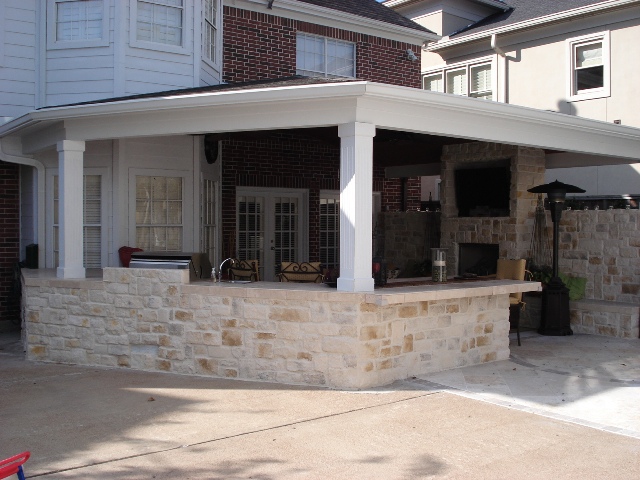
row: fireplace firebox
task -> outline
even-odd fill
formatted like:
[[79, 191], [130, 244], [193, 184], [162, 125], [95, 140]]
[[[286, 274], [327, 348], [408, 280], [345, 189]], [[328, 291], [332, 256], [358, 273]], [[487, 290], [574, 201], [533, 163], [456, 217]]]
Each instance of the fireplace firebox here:
[[497, 262], [499, 256], [499, 244], [466, 243], [459, 244], [458, 271], [459, 275], [470, 274], [482, 276], [496, 274]]

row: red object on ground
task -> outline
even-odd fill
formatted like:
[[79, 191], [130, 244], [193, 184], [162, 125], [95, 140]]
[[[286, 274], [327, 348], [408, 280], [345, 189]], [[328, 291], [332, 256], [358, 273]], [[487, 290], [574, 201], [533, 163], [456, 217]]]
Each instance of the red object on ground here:
[[123, 246], [118, 251], [120, 260], [124, 268], [129, 268], [129, 264], [131, 260], [131, 256], [133, 252], [139, 252], [143, 251], [142, 249], [133, 247]]
[[0, 461], [0, 479], [6, 478], [12, 475], [18, 475], [19, 480], [23, 480], [25, 479], [23, 471], [22, 466], [30, 457], [30, 452], [26, 451], [12, 457]]

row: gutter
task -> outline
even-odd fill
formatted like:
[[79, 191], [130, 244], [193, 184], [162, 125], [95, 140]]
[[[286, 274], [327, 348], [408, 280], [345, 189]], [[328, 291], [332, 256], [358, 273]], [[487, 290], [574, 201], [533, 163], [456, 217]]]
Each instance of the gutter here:
[[459, 45], [490, 37], [494, 35], [509, 33], [554, 23], [570, 20], [581, 16], [597, 14], [605, 11], [629, 6], [640, 3], [640, 0], [608, 0], [596, 4], [555, 13], [504, 26], [486, 30], [457, 38], [452, 39], [445, 37], [439, 42], [431, 44], [425, 48], [426, 51], [435, 52]]
[[45, 166], [41, 162], [29, 157], [5, 153], [6, 138], [0, 138], [0, 160], [9, 163], [34, 167], [37, 169], [37, 217], [36, 224], [38, 248], [38, 264], [39, 268], [44, 268], [45, 262], [45, 170]]

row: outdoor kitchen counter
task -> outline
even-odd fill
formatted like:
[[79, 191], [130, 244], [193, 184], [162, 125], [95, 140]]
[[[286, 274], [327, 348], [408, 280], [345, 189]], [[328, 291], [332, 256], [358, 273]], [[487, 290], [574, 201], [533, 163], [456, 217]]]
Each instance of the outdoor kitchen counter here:
[[88, 271], [85, 279], [58, 279], [54, 270], [23, 270], [24, 337], [28, 358], [33, 360], [260, 380], [292, 384], [323, 385], [338, 388], [366, 388], [383, 385], [415, 375], [509, 358], [509, 293], [540, 290], [540, 283], [503, 280], [453, 281], [448, 283], [380, 288], [372, 292], [342, 292], [323, 284], [257, 282], [246, 284], [204, 281], [190, 283], [188, 270], [125, 268], [106, 268], [102, 271]]

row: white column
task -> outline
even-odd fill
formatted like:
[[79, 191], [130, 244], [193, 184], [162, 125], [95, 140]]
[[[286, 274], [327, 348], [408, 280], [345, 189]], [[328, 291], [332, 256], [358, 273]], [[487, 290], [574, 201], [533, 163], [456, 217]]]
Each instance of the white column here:
[[85, 278], [85, 269], [83, 265], [83, 153], [85, 149], [85, 141], [78, 141], [64, 140], [57, 143], [59, 166], [59, 264], [57, 271], [57, 278]]
[[372, 277], [372, 192], [373, 170], [373, 138], [375, 134], [375, 125], [355, 122], [338, 126], [338, 133], [341, 139], [340, 184], [340, 275], [337, 286], [338, 290], [344, 291], [365, 292], [374, 291], [374, 281]]

